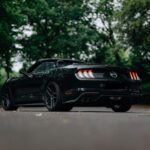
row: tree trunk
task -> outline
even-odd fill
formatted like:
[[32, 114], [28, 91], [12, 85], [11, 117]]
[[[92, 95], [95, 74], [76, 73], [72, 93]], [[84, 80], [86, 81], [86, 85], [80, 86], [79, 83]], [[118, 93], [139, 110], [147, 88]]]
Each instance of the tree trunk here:
[[5, 67], [5, 69], [7, 80], [10, 76], [9, 68], [7, 67]]

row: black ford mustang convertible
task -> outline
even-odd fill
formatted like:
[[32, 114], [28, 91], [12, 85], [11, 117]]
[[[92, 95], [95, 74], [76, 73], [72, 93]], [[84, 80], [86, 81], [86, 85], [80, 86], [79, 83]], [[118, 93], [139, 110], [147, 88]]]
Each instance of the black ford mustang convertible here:
[[20, 77], [8, 79], [5, 83], [2, 88], [2, 96], [1, 94], [2, 101], [2, 105], [5, 110], [16, 110], [20, 106], [30, 104], [37, 104], [42, 103], [46, 106], [49, 111], [67, 111], [71, 110], [75, 106], [105, 106], [112, 109], [116, 112], [125, 112], [129, 110], [132, 104], [135, 104], [139, 98], [140, 94], [140, 79], [136, 71], [129, 70], [131, 69], [117, 67], [106, 65], [94, 64], [90, 64], [80, 61], [76, 60], [60, 59], [44, 59], [38, 61], [28, 69], [28, 71], [23, 73]]

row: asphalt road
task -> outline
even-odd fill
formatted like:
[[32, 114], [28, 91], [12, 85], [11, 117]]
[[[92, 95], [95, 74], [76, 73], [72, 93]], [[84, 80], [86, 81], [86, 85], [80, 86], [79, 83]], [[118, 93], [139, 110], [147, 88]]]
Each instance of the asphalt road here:
[[70, 112], [49, 112], [44, 108], [21, 108], [17, 111], [11, 112], [6, 112], [0, 109], [0, 150], [65, 150], [150, 150], [150, 106], [135, 106], [127, 113], [115, 113], [110, 110], [105, 108], [75, 108]]

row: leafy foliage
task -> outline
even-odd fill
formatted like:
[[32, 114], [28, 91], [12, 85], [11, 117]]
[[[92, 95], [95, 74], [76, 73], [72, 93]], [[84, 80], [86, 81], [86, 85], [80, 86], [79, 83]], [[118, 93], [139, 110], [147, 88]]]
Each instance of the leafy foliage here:
[[34, 33], [29, 37], [24, 38], [20, 41], [24, 48], [23, 51], [26, 57], [34, 60], [38, 59], [42, 57], [51, 57], [58, 56], [56, 57], [75, 58], [80, 58], [81, 53], [84, 52], [84, 54], [89, 55], [90, 53], [88, 44], [92, 46], [92, 45], [99, 35], [95, 26], [90, 25], [91, 18], [87, 17], [91, 12], [90, 7], [82, 0], [61, 0], [57, 1], [53, 0], [27, 0], [24, 5], [26, 6], [24, 12], [28, 18], [28, 24], [33, 27]]
[[120, 31], [123, 36], [122, 35], [122, 40], [125, 46], [129, 48], [132, 53], [131, 54], [131, 58], [132, 64], [136, 69], [140, 71], [143, 78], [148, 77], [150, 74], [150, 66], [149, 68], [150, 60], [150, 1], [148, 0], [133, 0], [135, 1], [129, 0], [124, 0], [126, 1], [121, 1], [122, 5], [122, 8], [119, 13], [118, 17], [119, 21]]
[[9, 77], [9, 72], [11, 71], [12, 65], [11, 59], [14, 55], [16, 53], [15, 44], [15, 37], [14, 39], [15, 32], [12, 30], [14, 29], [18, 26], [16, 25], [21, 23], [20, 17], [21, 17], [19, 5], [19, 1], [17, 0], [0, 0], [0, 59], [1, 63], [0, 64], [2, 68], [3, 66], [7, 73], [7, 77]]
[[150, 60], [150, 1], [148, 0], [88, 0], [90, 1], [82, 0], [9, 0], [0, 0], [0, 68], [4, 68], [8, 78], [12, 68], [13, 60], [12, 58], [17, 55], [21, 55], [24, 63], [23, 67], [26, 68], [30, 62], [45, 57], [75, 58], [88, 60], [94, 62], [105, 63], [125, 66], [129, 65], [140, 72], [143, 78], [150, 80], [150, 66], [149, 68]]

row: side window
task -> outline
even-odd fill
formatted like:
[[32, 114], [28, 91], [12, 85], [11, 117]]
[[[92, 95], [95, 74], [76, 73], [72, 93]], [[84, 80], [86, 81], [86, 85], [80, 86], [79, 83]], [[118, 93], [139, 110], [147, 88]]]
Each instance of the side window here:
[[46, 72], [49, 72], [49, 70], [55, 68], [56, 66], [57, 65], [53, 62], [46, 62]]
[[35, 69], [31, 72], [35, 74], [40, 73], [44, 73], [46, 69], [46, 65], [47, 64], [43, 63], [41, 64], [35, 68]]
[[54, 62], [43, 62], [43, 63], [36, 67], [36, 68], [31, 72], [35, 74], [42, 73], [48, 73], [50, 69], [57, 67], [56, 66]]

